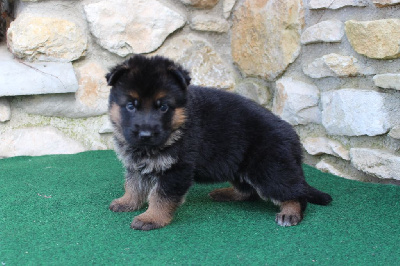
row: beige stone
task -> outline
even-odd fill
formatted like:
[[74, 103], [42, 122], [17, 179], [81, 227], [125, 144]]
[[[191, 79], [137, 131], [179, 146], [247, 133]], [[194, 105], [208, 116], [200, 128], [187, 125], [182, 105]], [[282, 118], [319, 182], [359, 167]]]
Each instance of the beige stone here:
[[179, 0], [186, 5], [188, 5], [193, 6], [193, 7], [202, 9], [203, 8], [208, 9], [213, 7], [220, 1], [218, 0]]
[[11, 117], [11, 112], [10, 105], [7, 99], [5, 98], [0, 98], [0, 123], [3, 122], [9, 121]]
[[360, 67], [358, 63], [357, 64], [357, 59], [351, 56], [345, 56], [333, 53], [325, 55], [320, 58], [315, 59], [311, 64], [303, 66], [303, 72], [307, 75], [313, 78], [320, 78], [333, 76], [334, 77], [346, 77], [355, 76], [360, 74]]
[[0, 157], [25, 156], [37, 156], [51, 154], [71, 154], [85, 151], [86, 150], [82, 144], [65, 136], [63, 133], [51, 126], [45, 127], [37, 127], [16, 129], [16, 130], [6, 133], [0, 135]]
[[107, 112], [109, 89], [106, 83], [105, 78], [106, 70], [96, 63], [90, 61], [77, 69], [79, 76], [79, 86], [78, 91], [74, 94], [57, 95], [53, 94], [33, 97], [26, 97], [17, 102], [17, 106], [29, 114], [35, 114], [54, 117], [82, 118], [102, 115]]
[[18, 17], [12, 22], [7, 34], [8, 45], [13, 54], [22, 59], [31, 61], [35, 60], [46, 61], [73, 61], [85, 55], [88, 43], [86, 35], [82, 28], [73, 22], [67, 20], [55, 18], [35, 16], [35, 15], [24, 14]]
[[384, 179], [393, 179], [400, 180], [400, 157], [396, 155], [386, 151], [374, 149], [362, 148], [353, 148], [349, 150], [352, 164], [359, 170], [371, 175]]
[[350, 160], [349, 153], [349, 152], [340, 142], [323, 137], [308, 137], [302, 142], [303, 146], [309, 154], [314, 155], [328, 154], [337, 157], [341, 158], [345, 160]]
[[400, 3], [400, 0], [373, 0], [373, 3], [378, 7], [384, 7], [392, 5], [395, 5]]
[[400, 126], [397, 126], [393, 127], [390, 131], [388, 135], [393, 138], [398, 139], [400, 139]]
[[245, 0], [235, 9], [233, 22], [231, 42], [232, 55], [235, 62], [243, 73], [248, 76], [254, 76], [264, 78], [268, 80], [274, 80], [296, 59], [300, 52], [300, 38], [301, 30], [304, 24], [304, 18], [303, 1], [299, 0], [290, 0], [286, 1], [276, 0], [265, 0], [261, 1]]
[[332, 20], [323, 21], [312, 26], [311, 26], [304, 31], [301, 36], [301, 40], [302, 44], [306, 44], [322, 42], [340, 42], [344, 34], [344, 26], [342, 22], [336, 19]]
[[309, 5], [310, 9], [320, 9], [324, 8], [329, 9], [336, 9], [348, 6], [353, 6], [364, 7], [368, 5], [368, 0], [309, 0]]
[[390, 89], [400, 90], [400, 74], [378, 74], [380, 75], [375, 75], [373, 78], [373, 80], [376, 86], [383, 88]]
[[236, 0], [224, 0], [223, 3], [223, 14], [224, 18], [229, 18], [231, 14], [233, 8], [236, 2]]
[[153, 51], [160, 47], [167, 37], [176, 30], [184, 26], [187, 19], [177, 12], [171, 9], [162, 3], [164, 1], [148, 0], [120, 0], [110, 1], [104, 0], [99, 2], [84, 5], [84, 9], [91, 32], [95, 37], [98, 44], [111, 52], [115, 53], [120, 56], [126, 56], [133, 53], [148, 53]]
[[215, 50], [210, 43], [209, 43], [204, 39], [192, 34], [181, 36], [173, 39], [157, 51], [156, 54], [166, 56], [179, 63], [189, 70], [192, 79], [190, 84], [214, 87], [225, 89], [233, 89], [235, 83], [233, 70], [230, 65], [227, 64]]
[[283, 77], [276, 82], [276, 87], [275, 96], [273, 102], [273, 112], [289, 123], [295, 125], [313, 123], [321, 123], [321, 112], [318, 107], [319, 97], [319, 90], [315, 85], [296, 80], [291, 77]]
[[192, 18], [190, 25], [190, 26], [193, 30], [214, 32], [223, 33], [228, 31], [230, 27], [228, 22], [226, 20], [210, 15], [206, 15], [202, 14], [196, 16]]
[[261, 86], [251, 81], [246, 81], [235, 86], [235, 92], [258, 103], [262, 105], [267, 105], [270, 99], [270, 95], [267, 87], [263, 86]]
[[345, 178], [350, 179], [354, 179], [353, 177], [348, 175], [336, 166], [329, 162], [328, 160], [323, 159], [314, 166], [319, 170], [323, 172], [328, 173]]
[[398, 58], [400, 55], [400, 19], [381, 19], [383, 20], [367, 21], [360, 21], [350, 20], [345, 23], [345, 28], [346, 34], [354, 50], [358, 53], [374, 59], [387, 59]]

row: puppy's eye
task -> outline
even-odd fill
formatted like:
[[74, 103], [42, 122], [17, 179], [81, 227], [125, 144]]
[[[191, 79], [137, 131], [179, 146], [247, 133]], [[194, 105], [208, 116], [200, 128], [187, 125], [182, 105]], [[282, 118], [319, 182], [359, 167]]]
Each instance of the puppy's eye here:
[[129, 101], [126, 105], [126, 109], [130, 112], [132, 112], [136, 110], [136, 107], [134, 103], [130, 102]]
[[160, 111], [164, 113], [168, 111], [169, 107], [167, 104], [162, 104], [159, 108]]

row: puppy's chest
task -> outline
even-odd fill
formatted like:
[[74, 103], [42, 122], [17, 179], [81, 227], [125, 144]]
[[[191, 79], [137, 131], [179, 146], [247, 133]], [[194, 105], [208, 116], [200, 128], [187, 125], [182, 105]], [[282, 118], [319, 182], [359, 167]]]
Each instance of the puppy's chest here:
[[169, 154], [159, 154], [148, 156], [139, 156], [134, 154], [130, 156], [124, 156], [123, 161], [125, 167], [132, 171], [140, 173], [141, 175], [145, 175], [160, 174], [169, 169], [177, 162], [177, 158], [174, 157]]

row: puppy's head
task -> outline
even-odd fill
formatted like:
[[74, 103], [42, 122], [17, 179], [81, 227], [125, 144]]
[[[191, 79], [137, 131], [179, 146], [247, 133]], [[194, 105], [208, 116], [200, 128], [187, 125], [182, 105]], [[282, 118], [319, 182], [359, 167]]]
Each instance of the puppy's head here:
[[190, 78], [188, 72], [179, 65], [166, 58], [158, 56], [148, 58], [141, 55], [135, 55], [121, 64], [113, 68], [106, 76], [107, 82], [112, 87], [109, 100], [109, 109], [110, 119], [113, 124], [115, 129], [123, 136], [128, 143], [136, 148], [156, 148], [161, 146], [166, 143], [171, 133], [179, 128], [185, 123], [186, 115], [185, 111], [187, 88], [190, 82]]

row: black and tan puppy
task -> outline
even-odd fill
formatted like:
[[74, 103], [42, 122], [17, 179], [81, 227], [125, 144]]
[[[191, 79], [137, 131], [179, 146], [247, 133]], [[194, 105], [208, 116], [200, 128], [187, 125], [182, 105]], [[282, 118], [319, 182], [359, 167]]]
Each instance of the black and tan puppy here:
[[190, 80], [188, 72], [170, 60], [159, 56], [148, 58], [140, 55], [136, 55], [117, 66], [106, 76], [108, 83], [112, 87], [109, 102], [109, 114], [114, 128], [115, 150], [126, 168], [125, 194], [111, 203], [110, 210], [117, 212], [133, 211], [140, 208], [148, 201], [148, 209], [143, 213], [135, 217], [131, 225], [133, 229], [148, 230], [163, 227], [171, 222], [174, 212], [183, 201], [191, 185], [195, 182], [231, 182], [232, 188], [218, 189], [210, 193], [211, 198], [217, 201], [242, 201], [259, 197], [265, 200], [271, 200], [280, 207], [280, 211], [276, 216], [276, 222], [282, 226], [290, 226], [298, 224], [302, 219], [307, 202], [324, 205], [332, 201], [330, 196], [308, 185], [305, 180], [301, 166], [302, 162], [302, 152], [298, 137], [290, 125], [259, 105], [238, 95], [210, 88], [189, 86]]

